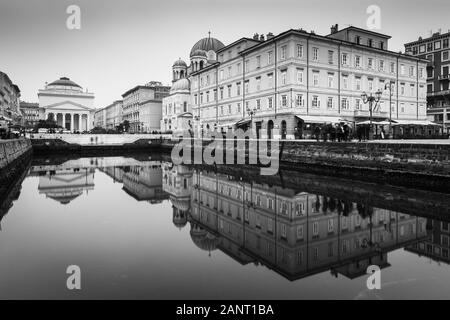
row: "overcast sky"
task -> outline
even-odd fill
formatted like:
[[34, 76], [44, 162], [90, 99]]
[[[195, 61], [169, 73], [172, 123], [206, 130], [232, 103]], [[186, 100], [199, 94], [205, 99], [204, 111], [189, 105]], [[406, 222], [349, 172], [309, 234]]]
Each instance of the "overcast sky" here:
[[[209, 33], [227, 45], [243, 36], [251, 37], [255, 33], [279, 33], [291, 28], [301, 28], [324, 35], [328, 34], [332, 24], [338, 23], [341, 28], [351, 25], [366, 28], [366, 10], [369, 5], [378, 5], [381, 9], [381, 32], [391, 35], [390, 49], [395, 51], [404, 50], [403, 44], [417, 39], [419, 35], [428, 36], [431, 30], [436, 31], [441, 28], [443, 32], [449, 29], [450, 0], [340, 0], [310, 1], [298, 0], [161, 0], [129, 0], [123, 1], [85, 0], [0, 0], [0, 70], [7, 73], [14, 83], [18, 84], [22, 92], [22, 101], [37, 102], [37, 91], [47, 83], [65, 75], [95, 94], [95, 107], [100, 108], [119, 98], [130, 87], [153, 80], [158, 80], [168, 84], [171, 80], [171, 67], [174, 61], [180, 57], [188, 63], [190, 50], [194, 43]], [[71, 3], [81, 7], [81, 30], [69, 30], [66, 26], [67, 15], [66, 10]]]

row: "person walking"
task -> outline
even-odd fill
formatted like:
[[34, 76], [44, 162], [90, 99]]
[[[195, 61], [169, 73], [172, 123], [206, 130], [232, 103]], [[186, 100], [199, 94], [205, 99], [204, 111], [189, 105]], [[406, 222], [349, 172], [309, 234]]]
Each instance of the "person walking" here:
[[315, 127], [314, 132], [315, 137], [318, 143], [320, 141], [321, 129], [321, 128], [319, 125]]

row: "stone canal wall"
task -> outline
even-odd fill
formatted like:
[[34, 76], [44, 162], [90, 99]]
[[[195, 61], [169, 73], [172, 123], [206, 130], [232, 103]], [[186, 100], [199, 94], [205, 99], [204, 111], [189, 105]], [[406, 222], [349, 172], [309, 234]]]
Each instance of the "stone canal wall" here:
[[13, 139], [11, 140], [0, 140], [0, 170], [5, 168], [23, 155], [30, 152], [32, 148], [31, 143], [29, 139]]

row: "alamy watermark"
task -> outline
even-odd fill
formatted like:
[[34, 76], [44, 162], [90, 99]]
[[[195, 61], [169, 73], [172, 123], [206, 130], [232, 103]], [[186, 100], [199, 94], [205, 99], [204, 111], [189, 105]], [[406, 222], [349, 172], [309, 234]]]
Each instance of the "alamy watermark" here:
[[183, 138], [173, 147], [171, 155], [172, 161], [175, 165], [182, 164], [199, 164], [216, 165], [225, 164], [229, 165], [240, 164], [261, 165], [260, 171], [261, 175], [273, 175], [277, 174], [279, 167], [279, 141], [266, 139], [254, 139], [252, 133], [252, 129], [245, 131], [240, 128], [232, 132], [222, 133], [216, 131], [212, 132], [208, 140], [197, 138], [193, 138], [187, 130], [183, 134]]
[[66, 12], [66, 13], [70, 15], [67, 17], [66, 23], [66, 27], [70, 30], [80, 30], [81, 28], [81, 10], [79, 6], [75, 5], [71, 5], [67, 7]]

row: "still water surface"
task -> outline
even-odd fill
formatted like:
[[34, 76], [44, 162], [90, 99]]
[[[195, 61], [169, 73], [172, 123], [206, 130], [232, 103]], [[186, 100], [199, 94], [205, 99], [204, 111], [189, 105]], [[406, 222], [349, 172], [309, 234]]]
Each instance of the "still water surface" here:
[[[1, 194], [0, 269], [0, 298], [37, 298], [76, 299], [80, 298], [191, 299], [284, 299], [333, 298], [346, 299], [435, 298], [450, 298], [449, 233], [447, 196], [405, 190], [385, 192], [384, 186], [366, 185], [293, 172], [261, 181], [253, 172], [234, 175], [181, 166], [148, 157], [142, 158], [109, 157], [105, 158], [84, 158], [72, 160], [34, 159], [9, 193]], [[66, 289], [66, 267], [78, 264], [82, 273], [82, 288], [79, 292]], [[382, 289], [375, 292], [366, 289], [367, 265], [378, 265], [382, 270]]]

